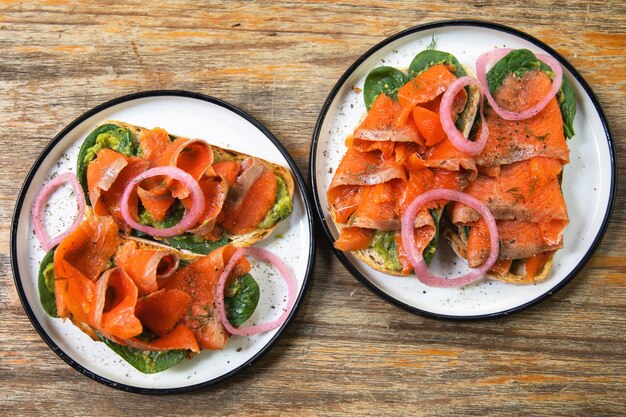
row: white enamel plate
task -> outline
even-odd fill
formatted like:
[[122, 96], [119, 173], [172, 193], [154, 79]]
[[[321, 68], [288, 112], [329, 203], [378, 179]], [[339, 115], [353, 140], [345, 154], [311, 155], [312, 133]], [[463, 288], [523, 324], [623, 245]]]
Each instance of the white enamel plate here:
[[[126, 96], [104, 104], [88, 112], [66, 127], [44, 150], [29, 173], [18, 198], [12, 226], [11, 253], [15, 284], [26, 312], [41, 336], [58, 355], [80, 372], [102, 383], [120, 389], [142, 393], [174, 393], [193, 390], [215, 384], [235, 374], [251, 364], [270, 348], [282, 334], [294, 316], [307, 284], [313, 263], [315, 250], [311, 207], [302, 178], [290, 156], [274, 136], [258, 122], [242, 111], [222, 101], [203, 95], [181, 91], [155, 91]], [[224, 351], [203, 351], [190, 360], [186, 359], [164, 372], [153, 374], [144, 374], [136, 370], [102, 343], [93, 341], [68, 321], [49, 317], [40, 304], [37, 286], [38, 267], [45, 253], [34, 235], [30, 218], [33, 201], [44, 183], [56, 174], [76, 170], [76, 157], [81, 144], [89, 133], [104, 120], [117, 120], [149, 128], [159, 126], [173, 134], [190, 138], [200, 138], [218, 146], [253, 155], [290, 168], [297, 182], [294, 209], [291, 215], [277, 227], [268, 239], [255, 245], [267, 249], [279, 256], [291, 270], [298, 283], [296, 306], [285, 323], [278, 329], [251, 337], [232, 336]], [[253, 267], [252, 273], [261, 288], [261, 300], [251, 320], [256, 322], [275, 319], [286, 291], [268, 268], [251, 259]], [[67, 189], [61, 189], [52, 197], [45, 216], [50, 235], [63, 230], [71, 223], [76, 206]]]
[[[334, 172], [346, 150], [344, 143], [347, 136], [352, 133], [365, 111], [362, 90], [366, 76], [373, 68], [384, 65], [399, 68], [407, 68], [415, 55], [426, 48], [434, 39], [438, 50], [452, 53], [463, 65], [473, 70], [479, 54], [495, 48], [527, 48], [537, 53], [549, 54], [559, 60], [576, 93], [577, 112], [574, 125], [576, 135], [568, 141], [571, 153], [570, 162], [564, 169], [562, 187], [571, 222], [564, 231], [565, 247], [557, 252], [548, 280], [532, 285], [520, 286], [485, 280], [463, 288], [447, 289], [430, 288], [420, 283], [414, 275], [407, 277], [393, 277], [373, 270], [349, 253], [334, 250], [337, 257], [358, 280], [384, 299], [412, 312], [438, 318], [461, 319], [479, 319], [509, 314], [538, 303], [561, 288], [577, 274], [592, 255], [608, 226], [616, 191], [616, 167], [612, 141], [604, 115], [589, 86], [575, 68], [551, 48], [535, 38], [508, 27], [477, 21], [449, 21], [414, 27], [390, 37], [367, 52], [348, 69], [332, 90], [321, 111], [313, 137], [310, 165], [315, 205], [327, 238], [332, 243], [339, 235], [329, 215], [326, 194]], [[437, 272], [447, 272], [454, 276], [462, 271], [460, 265], [466, 262], [449, 254], [439, 255], [431, 267]], [[438, 252], [445, 252], [445, 242]]]

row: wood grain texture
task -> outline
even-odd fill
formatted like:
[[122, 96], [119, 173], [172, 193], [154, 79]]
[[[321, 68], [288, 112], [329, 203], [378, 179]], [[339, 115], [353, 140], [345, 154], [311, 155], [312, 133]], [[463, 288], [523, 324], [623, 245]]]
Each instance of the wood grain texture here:
[[266, 125], [285, 145], [306, 178], [312, 131], [320, 108], [334, 83], [354, 60], [385, 37], [413, 25], [446, 19], [465, 18], [484, 19], [513, 26], [547, 42], [578, 68], [594, 90], [610, 122], [620, 166], [626, 166], [626, 126], [621, 120], [626, 109], [626, 4], [622, 1], [572, 1], [556, 6], [552, 1], [469, 2], [338, 1], [152, 2], [70, 2], [51, 0], [34, 3], [0, 0], [0, 310], [0, 415], [9, 415], [333, 415], [622, 415], [626, 413], [626, 206], [623, 175], [612, 223], [594, 258], [567, 287], [540, 305], [510, 317], [475, 323], [441, 322], [414, 316], [385, 303], [352, 278], [331, 253], [327, 242], [320, 234], [315, 273], [296, 320], [272, 350], [253, 366], [217, 387], [186, 395], [147, 398], [110, 389], [89, 379], [70, 368], [46, 346], [27, 319], [14, 287], [9, 258], [9, 230], [16, 194], [32, 163], [51, 138], [73, 119], [98, 104], [127, 93], [151, 89], [184, 89], [213, 95], [242, 108]]

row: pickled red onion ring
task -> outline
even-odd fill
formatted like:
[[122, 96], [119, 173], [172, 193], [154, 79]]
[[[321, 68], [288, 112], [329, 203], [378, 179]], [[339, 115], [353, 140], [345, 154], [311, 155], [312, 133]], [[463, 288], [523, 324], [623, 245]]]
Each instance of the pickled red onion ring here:
[[[76, 229], [83, 219], [83, 215], [85, 210], [85, 198], [75, 173], [67, 172], [58, 176], [44, 186], [36, 197], [32, 209], [32, 220], [34, 231], [43, 249], [47, 251], [51, 249], [63, 240], [63, 238]], [[67, 182], [70, 184], [73, 190], [78, 206], [78, 212], [73, 224], [65, 231], [51, 239], [48, 235], [42, 222], [43, 212], [43, 207], [50, 197], [60, 186]]]
[[[179, 168], [171, 166], [162, 166], [153, 168], [141, 173], [131, 180], [124, 190], [120, 203], [122, 216], [125, 222], [133, 228], [140, 231], [156, 237], [170, 237], [180, 235], [196, 224], [200, 217], [205, 207], [205, 197], [198, 183], [191, 175]], [[139, 183], [146, 179], [156, 176], [168, 176], [181, 182], [184, 186], [188, 188], [191, 194], [191, 207], [185, 213], [180, 222], [173, 226], [168, 228], [157, 228], [140, 224], [133, 219], [129, 210], [129, 199], [132, 191]]]
[[[426, 192], [414, 199], [403, 216], [401, 232], [402, 240], [406, 253], [420, 282], [433, 287], [460, 287], [481, 279], [484, 275], [495, 263], [498, 257], [499, 245], [498, 231], [494, 217], [484, 203], [472, 196], [458, 191], [447, 189], [435, 189]], [[434, 275], [429, 271], [421, 253], [417, 253], [414, 236], [414, 219], [419, 209], [429, 202], [442, 199], [457, 201], [474, 208], [482, 215], [487, 224], [490, 235], [490, 254], [487, 260], [479, 267], [462, 276], [450, 279]]]
[[[477, 155], [481, 153], [485, 147], [489, 136], [489, 130], [484, 118], [483, 105], [483, 87], [477, 79], [469, 76], [464, 76], [454, 81], [443, 94], [440, 105], [440, 118], [442, 126], [451, 143], [461, 152], [471, 155]], [[467, 85], [474, 85], [478, 87], [480, 94], [480, 106], [481, 130], [479, 138], [474, 142], [470, 141], [457, 129], [452, 117], [452, 106], [455, 98], [458, 92]]]
[[496, 59], [501, 59], [514, 49], [509, 48], [491, 50], [483, 54], [477, 59], [476, 64], [477, 77], [483, 86], [489, 104], [502, 119], [513, 121], [527, 119], [536, 115], [544, 108], [557, 93], [561, 85], [563, 74], [562, 68], [556, 59], [548, 55], [540, 54], [536, 54], [537, 58], [545, 63], [552, 69], [554, 76], [551, 89], [545, 97], [534, 106], [521, 112], [512, 112], [502, 108], [496, 103], [488, 88], [487, 77], [487, 66]]
[[[287, 267], [277, 256], [266, 250], [258, 248], [248, 247], [246, 248], [239, 248], [235, 251], [220, 277], [217, 288], [217, 307], [220, 320], [228, 332], [234, 335], [245, 336], [249, 336], [272, 330], [280, 326], [285, 322], [295, 303], [297, 285], [295, 279]], [[269, 263], [275, 267], [280, 273], [286, 282], [288, 290], [288, 296], [287, 303], [282, 314], [275, 320], [257, 325], [237, 328], [231, 325], [226, 315], [224, 297], [224, 291], [227, 279], [233, 269], [237, 263], [243, 256], [252, 256]]]

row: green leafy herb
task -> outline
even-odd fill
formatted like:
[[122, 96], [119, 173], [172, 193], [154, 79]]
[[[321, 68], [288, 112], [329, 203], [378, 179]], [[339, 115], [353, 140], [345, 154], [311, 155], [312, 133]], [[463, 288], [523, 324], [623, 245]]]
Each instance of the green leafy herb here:
[[96, 332], [99, 339], [131, 365], [141, 372], [149, 374], [161, 372], [175, 365], [184, 359], [188, 355], [189, 351], [185, 350], [155, 351], [145, 351], [127, 346], [123, 346], [113, 342]]
[[501, 86], [507, 76], [512, 73], [519, 78], [520, 78], [528, 71], [535, 69], [540, 69], [541, 63], [531, 51], [527, 49], [519, 49], [512, 51], [497, 62], [487, 73], [487, 81], [489, 89], [492, 94]]
[[260, 228], [269, 228], [288, 217], [291, 213], [293, 209], [293, 203], [291, 197], [289, 196], [285, 182], [280, 176], [276, 176], [277, 182], [277, 187], [275, 203], [264, 219], [259, 225]]
[[433, 33], [430, 44], [426, 47], [426, 50], [436, 50], [437, 46], [437, 43], [434, 35]]
[[510, 194], [514, 197], [515, 201], [514, 200], [514, 205], [518, 203], [520, 201], [525, 202], [525, 197], [521, 192], [521, 191], [518, 187], [514, 187], [507, 190], [505, 192]]
[[441, 64], [445, 64], [457, 78], [467, 75], [461, 64], [459, 62], [452, 54], [434, 49], [426, 49], [416, 55], [410, 64], [408, 72], [410, 79], [414, 78], [429, 68]]
[[564, 73], [562, 83], [558, 93], [557, 94], [557, 98], [562, 114], [564, 131], [568, 139], [574, 136], [575, 133], [573, 125], [576, 112], [576, 104], [574, 91], [566, 75]]
[[258, 304], [260, 296], [260, 290], [258, 284], [250, 274], [246, 274], [229, 283], [226, 287], [224, 300], [226, 308], [226, 314], [229, 321], [233, 326], [238, 327], [247, 320], [248, 320], [255, 310]]
[[545, 141], [549, 135], [549, 133], [547, 133], [543, 135], [538, 135], [534, 133], [527, 127], [525, 129], [526, 134], [533, 137], [538, 140], [545, 142]]
[[368, 112], [376, 98], [380, 93], [384, 93], [388, 96], [397, 101], [397, 94], [399, 89], [409, 81], [406, 75], [401, 71], [395, 68], [387, 66], [381, 66], [370, 71], [365, 80], [363, 94], [366, 107]]
[[42, 306], [48, 315], [56, 318], [58, 315], [54, 290], [54, 278], [53, 265], [54, 255], [56, 247], [47, 252], [40, 264], [38, 276], [38, 287], [40, 299]]

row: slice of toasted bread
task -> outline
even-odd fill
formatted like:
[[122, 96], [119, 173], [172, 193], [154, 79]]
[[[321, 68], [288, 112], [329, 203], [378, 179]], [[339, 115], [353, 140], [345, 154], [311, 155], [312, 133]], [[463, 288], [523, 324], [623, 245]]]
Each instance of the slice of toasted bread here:
[[[249, 246], [268, 237], [279, 224], [279, 221], [269, 228], [258, 228], [247, 233], [243, 234], [226, 234], [227, 238], [236, 246], [241, 247]], [[289, 169], [280, 165], [272, 163], [256, 157], [255, 158], [274, 172], [275, 175], [283, 180], [286, 186], [287, 192], [293, 202], [295, 192], [295, 184], [293, 176]], [[229, 149], [221, 148], [210, 143], [216, 160], [231, 159], [241, 161], [252, 156]], [[110, 124], [114, 124], [129, 130], [134, 141], [138, 145], [141, 134], [148, 129], [146, 128], [115, 120], [106, 120], [99, 125]], [[180, 136], [175, 136], [178, 138], [184, 138]]]
[[[518, 284], [529, 284], [542, 281], [546, 279], [553, 264], [553, 255], [548, 260], [542, 267], [537, 275], [533, 277], [527, 277], [523, 267], [517, 268], [514, 272], [512, 271], [503, 274], [495, 271], [488, 271], [486, 275], [489, 278], [509, 283]], [[446, 228], [442, 233], [456, 254], [462, 258], [467, 259], [467, 239], [459, 227], [456, 231], [451, 228]]]

